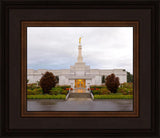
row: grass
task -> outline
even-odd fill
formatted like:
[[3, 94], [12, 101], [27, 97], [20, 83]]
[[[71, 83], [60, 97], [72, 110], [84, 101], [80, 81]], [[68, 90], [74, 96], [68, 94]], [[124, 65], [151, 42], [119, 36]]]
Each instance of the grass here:
[[[115, 94], [111, 94], [113, 95], [94, 95], [94, 99], [133, 99], [133, 95], [121, 95], [117, 94], [119, 95]], [[66, 97], [66, 95], [27, 95], [27, 99], [65, 99]]]
[[111, 94], [113, 95], [94, 95], [94, 99], [133, 99], [133, 95], [117, 95]]
[[27, 99], [65, 99], [66, 97], [66, 95], [51, 95], [45, 94], [47, 95], [27, 95]]

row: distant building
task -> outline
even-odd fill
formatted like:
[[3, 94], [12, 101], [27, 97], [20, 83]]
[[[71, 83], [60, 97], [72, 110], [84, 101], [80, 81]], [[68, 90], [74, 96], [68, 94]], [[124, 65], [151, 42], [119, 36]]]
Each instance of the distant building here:
[[81, 40], [79, 40], [78, 52], [78, 56], [77, 61], [74, 66], [70, 66], [70, 69], [52, 70], [40, 69], [36, 70], [30, 69], [27, 70], [27, 78], [29, 81], [29, 83], [35, 83], [40, 80], [40, 79], [45, 72], [48, 71], [53, 73], [54, 75], [59, 77], [59, 85], [69, 85], [73, 88], [89, 88], [91, 84], [92, 85], [102, 85], [102, 78], [103, 76], [107, 77], [109, 75], [113, 73], [117, 76], [115, 77], [119, 77], [120, 83], [127, 82], [127, 72], [123, 69], [114, 69], [110, 70], [106, 69], [90, 69], [90, 66], [85, 64], [85, 62], [83, 62]]

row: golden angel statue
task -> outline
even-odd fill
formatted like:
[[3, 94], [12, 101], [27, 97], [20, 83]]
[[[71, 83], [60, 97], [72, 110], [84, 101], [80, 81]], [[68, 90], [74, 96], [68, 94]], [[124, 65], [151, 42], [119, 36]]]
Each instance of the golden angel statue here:
[[81, 44], [81, 36], [79, 39], [79, 44]]

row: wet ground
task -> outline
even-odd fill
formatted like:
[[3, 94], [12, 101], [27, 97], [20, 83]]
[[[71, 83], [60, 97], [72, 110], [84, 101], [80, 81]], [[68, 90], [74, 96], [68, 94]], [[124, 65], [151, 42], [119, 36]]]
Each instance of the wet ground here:
[[27, 102], [27, 111], [133, 111], [133, 100], [131, 99], [95, 99], [97, 100], [85, 99], [85, 100], [81, 98], [81, 99], [75, 99], [70, 98], [72, 99], [67, 100], [49, 99], [28, 99]]

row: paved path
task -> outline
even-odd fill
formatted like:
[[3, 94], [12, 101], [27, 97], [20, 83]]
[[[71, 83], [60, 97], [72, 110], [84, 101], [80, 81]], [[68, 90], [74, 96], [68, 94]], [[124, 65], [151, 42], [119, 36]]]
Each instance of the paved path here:
[[28, 99], [27, 102], [27, 110], [30, 111], [133, 111], [133, 100], [131, 99], [103, 99], [91, 100], [90, 98], [86, 99], [85, 97], [85, 101], [83, 98], [74, 99], [76, 98], [70, 98], [69, 100], [65, 101], [66, 100], [48, 99]]

